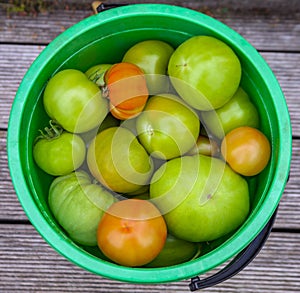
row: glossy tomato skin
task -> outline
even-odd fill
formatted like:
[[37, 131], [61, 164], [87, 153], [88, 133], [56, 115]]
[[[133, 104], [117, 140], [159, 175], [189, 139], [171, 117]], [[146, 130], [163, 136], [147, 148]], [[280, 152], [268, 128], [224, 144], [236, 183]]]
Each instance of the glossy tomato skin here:
[[248, 214], [250, 205], [248, 184], [244, 178], [235, 172], [226, 164], [221, 160], [217, 158], [201, 155], [179, 157], [168, 161], [157, 170], [152, 177], [149, 191], [150, 199], [153, 200], [163, 214], [168, 228], [168, 232], [177, 238], [193, 242], [202, 242], [211, 241], [221, 237], [233, 231], [242, 224]]
[[259, 127], [259, 115], [258, 111], [255, 106], [250, 99], [247, 93], [240, 87], [239, 88], [230, 100], [226, 104], [219, 108], [213, 111], [203, 111], [201, 114], [201, 120], [206, 126], [210, 134], [211, 134], [219, 139], [223, 139], [226, 134], [237, 127], [246, 126], [257, 128]]
[[216, 109], [224, 105], [233, 95], [236, 91], [240, 83], [241, 75], [241, 65], [237, 56], [229, 46], [220, 40], [210, 36], [193, 36], [176, 48], [169, 61], [168, 70], [172, 84], [180, 96], [189, 104], [193, 107], [199, 110], [209, 110]]
[[85, 74], [78, 70], [72, 69], [66, 69], [55, 74], [49, 81], [45, 89], [43, 97], [43, 101], [46, 112], [52, 119], [56, 121], [67, 131], [75, 133], [80, 133], [88, 131], [100, 125], [104, 119], [108, 112], [108, 101], [102, 97], [101, 92], [97, 85], [90, 80], [88, 78]]
[[130, 267], [142, 266], [153, 260], [160, 252], [163, 248], [167, 237], [167, 228], [164, 219], [157, 208], [150, 202], [146, 200], [136, 199], [127, 199], [113, 204], [106, 212], [100, 221], [97, 232], [97, 239], [100, 250], [110, 259], [118, 264]]
[[87, 157], [87, 163], [90, 171], [96, 179], [108, 188], [119, 193], [128, 193], [137, 191], [144, 185], [148, 183], [153, 172], [153, 164], [152, 159], [143, 147], [139, 142], [134, 134], [130, 130], [123, 127], [111, 127], [99, 133], [91, 142], [88, 148]]
[[84, 141], [78, 135], [66, 132], [62, 132], [58, 137], [50, 139], [45, 138], [41, 138], [34, 144], [33, 149], [33, 156], [36, 163], [39, 167], [47, 173], [54, 176], [65, 175], [76, 169], [80, 167], [85, 159], [86, 149]]
[[129, 62], [135, 64], [141, 68], [145, 74], [150, 95], [158, 94], [170, 91], [169, 90], [169, 80], [167, 76], [167, 72], [168, 62], [171, 56], [174, 51], [173, 47], [169, 44], [163, 41], [159, 40], [145, 40], [134, 45], [126, 52], [122, 60], [124, 62]]
[[196, 143], [200, 129], [200, 122], [196, 113], [183, 101], [178, 97], [172, 94], [163, 94], [151, 97], [142, 113], [137, 118], [136, 126], [140, 142], [153, 157], [161, 159], [171, 159], [184, 154], [190, 150]]
[[142, 111], [145, 105], [149, 95], [148, 89], [145, 76], [142, 70], [136, 65], [131, 63], [130, 63], [124, 62], [114, 64], [104, 75], [104, 79], [106, 86], [106, 91], [108, 96], [110, 108], [111, 113], [117, 118], [123, 120], [135, 117], [137, 115]]
[[77, 171], [66, 175], [57, 177], [51, 183], [49, 190], [48, 201], [50, 209], [58, 223], [63, 227], [72, 240], [78, 243], [89, 246], [93, 246], [97, 245], [97, 239], [96, 235], [98, 224], [105, 211], [116, 199], [105, 188], [98, 184], [94, 184], [91, 177], [85, 171]]
[[271, 153], [271, 147], [268, 139], [262, 132], [257, 129], [250, 127], [238, 127], [227, 134], [223, 140], [221, 146], [221, 152], [224, 158], [234, 171], [242, 175], [247, 176], [253, 176], [259, 174], [267, 165], [269, 161]]
[[170, 234], [168, 234], [164, 247], [157, 257], [151, 262], [145, 265], [148, 267], [163, 267], [170, 266], [182, 263], [188, 261], [192, 259], [200, 254], [200, 244], [198, 243], [186, 241], [181, 239], [177, 238]]

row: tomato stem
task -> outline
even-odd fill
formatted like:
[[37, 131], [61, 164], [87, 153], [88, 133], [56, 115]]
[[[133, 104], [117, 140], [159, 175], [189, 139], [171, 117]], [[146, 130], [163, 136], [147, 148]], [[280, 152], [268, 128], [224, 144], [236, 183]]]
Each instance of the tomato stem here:
[[100, 74], [97, 70], [91, 74], [90, 75], [88, 78], [92, 81], [98, 86], [101, 88], [102, 86], [103, 88], [105, 84], [103, 80], [103, 75], [104, 77], [105, 72], [101, 72]]
[[40, 139], [44, 139], [42, 138], [49, 140], [55, 139], [59, 137], [63, 131], [63, 129], [56, 121], [52, 120], [50, 120], [49, 123], [50, 127], [48, 127], [48, 126], [44, 128], [44, 131], [40, 129], [39, 128], [40, 135], [36, 138], [35, 142]]

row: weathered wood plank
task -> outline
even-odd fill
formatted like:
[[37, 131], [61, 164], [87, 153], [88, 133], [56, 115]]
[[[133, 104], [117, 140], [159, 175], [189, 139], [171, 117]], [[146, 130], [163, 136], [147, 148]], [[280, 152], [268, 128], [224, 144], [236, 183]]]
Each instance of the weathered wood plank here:
[[[282, 229], [300, 229], [300, 198], [299, 194], [300, 186], [299, 178], [300, 170], [300, 140], [294, 140], [293, 145], [293, 157], [291, 167], [291, 173], [290, 178], [285, 190], [279, 207], [279, 211], [276, 220], [275, 227]], [[0, 178], [0, 221], [22, 220], [26, 220], [27, 218], [21, 207], [19, 202], [15, 194], [9, 174], [7, 163], [6, 142], [6, 131], [0, 131], [0, 171], [1, 169]]]
[[[188, 280], [164, 284], [144, 285], [123, 283], [94, 275], [74, 265], [58, 254], [40, 237], [31, 225], [0, 225], [0, 292], [122, 292], [188, 292]], [[237, 275], [231, 279], [212, 288], [207, 289], [203, 292], [268, 292], [272, 293], [299, 292], [300, 284], [299, 276], [300, 258], [300, 234], [280, 233], [272, 233], [265, 246], [253, 262]], [[214, 270], [202, 277], [210, 275], [217, 271]]]
[[[284, 5], [283, 2], [278, 0], [274, 1], [228, 1], [194, 1], [133, 1], [127, 0], [126, 3], [146, 2], [175, 4], [194, 9], [210, 15], [223, 22], [241, 34], [257, 48], [261, 50], [272, 50], [299, 51], [300, 44], [299, 35], [299, 21], [300, 9], [298, 0], [287, 1]], [[66, 4], [57, 6], [46, 4], [42, 12], [35, 15], [24, 15], [24, 13], [6, 13], [9, 6], [7, 3], [2, 3], [0, 13], [0, 27], [1, 29], [0, 42], [27, 43], [48, 43], [67, 28], [92, 14], [91, 6], [86, 1], [78, 7], [78, 1], [61, 1]], [[121, 0], [117, 0], [110, 3], [125, 3]]]
[[264, 58], [274, 73], [281, 87], [286, 99], [290, 114], [292, 127], [292, 131], [294, 136], [300, 136], [300, 117], [299, 113], [300, 109], [299, 88], [298, 80], [300, 75], [300, 67], [294, 64], [300, 64], [300, 54], [294, 53], [281, 53], [261, 52], [261, 54]]
[[17, 198], [9, 173], [7, 158], [6, 138], [7, 132], [5, 131], [0, 131], [0, 179], [0, 221], [23, 220], [28, 220]]
[[291, 228], [298, 229], [300, 228], [300, 220], [299, 216], [300, 212], [299, 186], [300, 182], [299, 183], [300, 165], [300, 140], [294, 140], [293, 143], [292, 158], [290, 172], [290, 177], [283, 194], [280, 202], [278, 212], [274, 226], [274, 227], [279, 228], [287, 229]]
[[[32, 63], [35, 59], [45, 47], [43, 46], [29, 45], [25, 46], [19, 45], [0, 45], [0, 96], [1, 100], [0, 117], [0, 128], [5, 129], [9, 118], [9, 114], [12, 102], [19, 85], [24, 75]], [[289, 109], [291, 117], [293, 129], [293, 134], [296, 136], [300, 136], [300, 117], [299, 113], [300, 109], [299, 88], [298, 85], [300, 73], [300, 67], [294, 64], [300, 64], [300, 54], [294, 53], [283, 53], [261, 52], [262, 55], [270, 66], [277, 78], [285, 95]]]
[[9, 119], [9, 115], [12, 103], [17, 90], [22, 79], [31, 64], [36, 58], [40, 53], [43, 50], [44, 46], [27, 46], [17, 45], [19, 46], [11, 45], [0, 45], [0, 97], [1, 101], [0, 116], [0, 128], [7, 128], [7, 124]]

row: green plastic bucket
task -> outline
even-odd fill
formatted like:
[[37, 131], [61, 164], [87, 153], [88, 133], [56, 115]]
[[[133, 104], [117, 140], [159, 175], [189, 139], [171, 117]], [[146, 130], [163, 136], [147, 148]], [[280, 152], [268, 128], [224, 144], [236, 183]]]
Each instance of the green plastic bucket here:
[[[8, 131], [8, 159], [12, 180], [18, 197], [29, 219], [45, 240], [58, 252], [79, 266], [98, 275], [117, 280], [140, 283], [158, 283], [175, 281], [189, 278], [207, 272], [231, 259], [249, 245], [268, 223], [277, 208], [288, 177], [291, 157], [291, 126], [286, 102], [280, 87], [274, 75], [260, 54], [240, 35], [225, 25], [208, 16], [192, 10], [176, 6], [157, 4], [135, 4], [112, 9], [87, 18], [68, 29], [49, 44], [33, 63], [24, 77], [16, 95], [11, 112]], [[120, 57], [133, 44], [146, 39], [160, 39], [170, 43], [175, 47], [193, 35], [210, 35], [218, 38], [230, 45], [239, 57], [243, 68], [242, 86], [249, 94], [259, 110], [261, 121], [261, 128], [271, 142], [272, 152], [270, 164], [262, 173], [251, 180], [251, 211], [248, 218], [238, 230], [226, 239], [215, 243], [215, 248], [196, 259], [178, 265], [162, 268], [134, 268], [124, 267], [99, 258], [96, 251], [89, 251], [71, 241], [57, 224], [49, 210], [47, 202], [48, 188], [53, 178], [42, 172], [33, 162], [32, 151], [33, 142], [39, 128], [43, 127], [49, 119], [43, 109], [41, 96], [48, 79], [57, 71], [68, 68], [76, 68], [84, 71], [93, 65], [100, 63], [111, 63], [118, 62]]]

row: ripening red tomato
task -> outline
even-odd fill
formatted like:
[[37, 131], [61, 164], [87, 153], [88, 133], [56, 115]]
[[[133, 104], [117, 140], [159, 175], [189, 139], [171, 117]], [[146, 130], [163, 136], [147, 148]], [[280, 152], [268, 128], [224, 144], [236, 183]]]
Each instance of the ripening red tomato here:
[[115, 203], [106, 211], [99, 224], [97, 232], [97, 239], [98, 245], [102, 252], [111, 260], [121, 265], [132, 267], [141, 266], [150, 262], [157, 256], [164, 246], [167, 235], [167, 228], [163, 217], [158, 209], [150, 201], [138, 199], [127, 199]]
[[262, 132], [255, 128], [249, 127], [238, 127], [228, 133], [223, 140], [221, 146], [221, 152], [223, 156], [232, 169], [238, 173], [245, 176], [253, 176], [258, 174], [265, 168], [269, 161], [271, 152], [271, 147], [268, 139]]
[[144, 73], [137, 65], [125, 62], [121, 62], [113, 65], [105, 74], [104, 78], [107, 89], [111, 112], [116, 118], [121, 119], [125, 119], [134, 117], [142, 111], [145, 105], [148, 98], [149, 94]]

